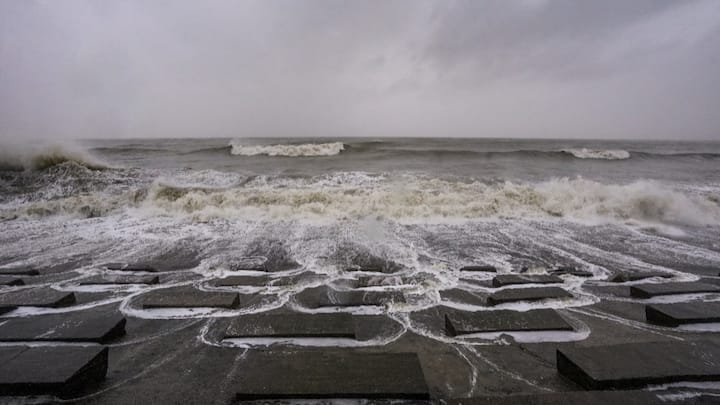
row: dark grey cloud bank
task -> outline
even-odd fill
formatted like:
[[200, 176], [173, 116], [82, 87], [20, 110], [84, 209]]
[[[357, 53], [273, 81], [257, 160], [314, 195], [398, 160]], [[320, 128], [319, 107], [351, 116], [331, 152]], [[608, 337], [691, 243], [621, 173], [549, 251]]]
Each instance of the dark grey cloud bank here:
[[720, 1], [575, 0], [463, 1], [54, 1], [0, 0], [0, 136], [4, 139], [31, 136], [47, 137], [358, 136], [441, 136], [720, 139]]

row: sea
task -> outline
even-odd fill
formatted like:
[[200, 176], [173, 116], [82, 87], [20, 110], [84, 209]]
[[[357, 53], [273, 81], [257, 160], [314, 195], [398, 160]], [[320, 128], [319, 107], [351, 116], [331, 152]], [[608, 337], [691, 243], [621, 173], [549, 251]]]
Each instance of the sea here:
[[[88, 140], [8, 147], [0, 154], [0, 266], [53, 266], [71, 261], [79, 268], [91, 270], [105, 262], [154, 262], [202, 275], [218, 274], [250, 261], [285, 270], [294, 268], [340, 278], [347, 267], [373, 265], [426, 275], [426, 281], [415, 287], [424, 307], [441, 302], [440, 292], [463, 284], [455, 271], [465, 265], [492, 265], [500, 272], [541, 272], [566, 265], [591, 272], [595, 280], [604, 280], [617, 271], [666, 271], [685, 281], [720, 270], [720, 142], [404, 138], [314, 139], [140, 139]], [[588, 303], [597, 297], [578, 290]]]

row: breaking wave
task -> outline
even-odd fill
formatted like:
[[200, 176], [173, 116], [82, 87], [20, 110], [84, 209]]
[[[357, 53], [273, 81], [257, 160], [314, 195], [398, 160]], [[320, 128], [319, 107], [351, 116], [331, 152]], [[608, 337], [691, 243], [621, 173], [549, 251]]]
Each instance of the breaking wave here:
[[630, 158], [630, 152], [623, 150], [598, 150], [583, 148], [577, 149], [563, 149], [561, 152], [572, 155], [576, 158], [583, 159], [594, 159], [617, 160], [622, 160]]
[[296, 157], [308, 157], [331, 156], [337, 155], [345, 149], [345, 144], [340, 142], [326, 143], [288, 144], [266, 145], [243, 145], [240, 140], [232, 140], [229, 145], [231, 148], [231, 155], [252, 156], [262, 155], [273, 156]]
[[714, 200], [673, 190], [654, 181], [640, 181], [626, 185], [606, 184], [584, 179], [558, 179], [535, 184], [506, 182], [491, 184], [476, 182], [471, 183], [433, 179], [374, 179], [368, 178], [352, 184], [315, 179], [290, 185], [253, 187], [252, 182], [242, 188], [218, 189], [176, 187], [168, 184], [156, 184], [149, 192], [150, 206], [163, 211], [213, 217], [220, 216], [255, 218], [355, 218], [371, 216], [402, 220], [443, 221], [450, 219], [525, 218], [546, 218], [550, 217], [585, 220], [632, 220], [670, 224], [699, 225], [720, 222], [720, 205]]
[[414, 175], [391, 176], [387, 175], [375, 176], [362, 173], [338, 173], [306, 178], [293, 178], [269, 176], [254, 176], [238, 184], [225, 186], [181, 185], [170, 180], [157, 180], [137, 190], [111, 194], [100, 191], [57, 199], [20, 204], [10, 211], [0, 209], [0, 216], [11, 218], [23, 215], [77, 214], [83, 216], [100, 216], [122, 213], [153, 216], [178, 216], [200, 221], [220, 219], [267, 220], [332, 221], [363, 218], [391, 219], [403, 222], [452, 223], [456, 221], [511, 218], [606, 222], [636, 222], [675, 225], [707, 225], [720, 224], [720, 201], [715, 197], [716, 191], [706, 192], [680, 190], [655, 181], [643, 180], [627, 184], [607, 184], [581, 178], [551, 180], [537, 183], [461, 181], [422, 177]]
[[40, 147], [30, 148], [25, 147], [21, 148], [4, 145], [3, 150], [0, 154], [0, 171], [43, 170], [64, 163], [73, 163], [90, 169], [97, 170], [106, 169], [110, 167], [80, 148], [66, 145], [48, 145]]

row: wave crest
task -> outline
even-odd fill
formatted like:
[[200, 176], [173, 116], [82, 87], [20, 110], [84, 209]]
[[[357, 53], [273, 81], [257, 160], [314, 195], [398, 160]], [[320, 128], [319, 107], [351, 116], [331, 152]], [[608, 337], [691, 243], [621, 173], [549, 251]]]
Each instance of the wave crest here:
[[576, 158], [583, 159], [594, 159], [617, 160], [622, 160], [630, 158], [630, 152], [623, 150], [599, 150], [584, 148], [577, 149], [563, 149], [561, 152], [572, 155]]
[[6, 146], [0, 154], [0, 170], [8, 171], [41, 170], [65, 163], [73, 163], [94, 170], [106, 169], [110, 167], [80, 148], [64, 145], [47, 145], [34, 148]]
[[21, 197], [0, 204], [0, 219], [28, 215], [76, 214], [82, 216], [125, 214], [145, 216], [176, 216], [198, 221], [221, 219], [236, 220], [268, 220], [331, 221], [365, 218], [382, 218], [412, 223], [453, 223], [457, 221], [499, 219], [563, 220], [595, 223], [618, 222], [700, 226], [720, 224], [720, 202], [715, 196], [718, 189], [682, 189], [656, 181], [642, 180], [627, 184], [608, 184], [581, 178], [564, 178], [535, 183], [469, 181], [460, 179], [441, 179], [408, 174], [397, 176], [347, 172], [300, 178], [281, 176], [251, 176], [241, 181], [196, 181], [184, 182], [179, 179], [159, 179], [136, 188], [121, 186], [55, 196], [49, 200], [29, 200]]
[[631, 221], [675, 225], [720, 224], [720, 203], [709, 196], [674, 189], [658, 182], [643, 180], [628, 184], [606, 184], [584, 179], [558, 179], [537, 183], [502, 182], [498, 183], [466, 182], [427, 178], [407, 177], [400, 179], [358, 177], [355, 182], [346, 176], [344, 182], [335, 182], [322, 177], [289, 183], [285, 181], [277, 184], [260, 179], [251, 181], [242, 187], [220, 188], [185, 187], [156, 183], [149, 191], [144, 207], [155, 213], [188, 215], [197, 218], [296, 219], [331, 219], [378, 217], [405, 221], [442, 222], [473, 219], [522, 218], [534, 219], [553, 218], [594, 222]]
[[297, 157], [308, 157], [331, 156], [337, 155], [345, 149], [345, 144], [340, 142], [324, 143], [292, 144], [260, 145], [243, 145], [240, 140], [234, 140], [229, 143], [232, 155], [251, 156], [263, 155], [272, 156]]

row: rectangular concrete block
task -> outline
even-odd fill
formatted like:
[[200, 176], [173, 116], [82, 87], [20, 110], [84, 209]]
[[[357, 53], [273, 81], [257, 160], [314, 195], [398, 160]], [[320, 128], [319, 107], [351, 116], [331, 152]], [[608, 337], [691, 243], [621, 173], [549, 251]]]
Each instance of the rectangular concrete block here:
[[7, 286], [18, 286], [23, 285], [25, 284], [22, 278], [17, 277], [13, 276], [6, 276], [0, 275], [0, 285]]
[[74, 293], [58, 291], [50, 288], [31, 288], [17, 291], [13, 291], [0, 294], [0, 307], [5, 306], [12, 306], [17, 307], [24, 306], [47, 307], [62, 307], [74, 304], [76, 300]]
[[638, 390], [633, 391], [579, 391], [539, 394], [529, 394], [494, 396], [486, 396], [451, 400], [445, 401], [447, 405], [610, 405], [614, 404], [629, 405], [668, 405], [668, 402], [658, 397], [655, 393]]
[[574, 267], [563, 266], [565, 267], [559, 267], [555, 269], [550, 271], [551, 274], [556, 275], [572, 275], [578, 277], [591, 277], [594, 275], [591, 271], [580, 270]]
[[108, 348], [67, 346], [68, 347], [0, 347], [0, 395], [34, 395], [49, 394], [63, 396], [70, 395], [96, 385], [105, 379], [108, 361]]
[[270, 285], [270, 283], [274, 280], [265, 276], [231, 276], [220, 279], [218, 279], [212, 282], [214, 286], [242, 286], [261, 287]]
[[637, 281], [650, 278], [670, 278], [674, 275], [668, 273], [656, 271], [629, 271], [627, 272], [622, 272], [618, 273], [611, 277], [609, 281], [614, 282], [624, 282]]
[[152, 291], [144, 294], [142, 298], [143, 308], [149, 309], [154, 308], [185, 308], [212, 307], [234, 309], [240, 307], [240, 296], [238, 293], [226, 292], [208, 292], [186, 287], [180, 288], [172, 288]]
[[453, 289], [442, 290], [438, 291], [442, 301], [446, 302], [466, 304], [477, 306], [484, 306], [487, 302], [486, 297], [481, 294], [473, 293], [473, 292], [458, 288], [451, 288]]
[[326, 314], [307, 314], [293, 313], [291, 314], [261, 314], [245, 315], [232, 320], [225, 332], [224, 338], [271, 337], [314, 337], [327, 338], [331, 337], [342, 338], [355, 338], [355, 326], [351, 315], [346, 313]]
[[82, 280], [78, 283], [81, 285], [121, 285], [140, 284], [151, 285], [159, 283], [159, 276], [147, 275], [107, 275], [92, 277]]
[[234, 387], [236, 393], [236, 400], [324, 399], [429, 399], [429, 391], [417, 355], [413, 353], [362, 353], [347, 351], [324, 351], [277, 352], [255, 352], [250, 354], [244, 363], [237, 382]]
[[460, 271], [471, 272], [490, 272], [494, 273], [498, 271], [497, 270], [496, 267], [488, 265], [468, 265], [470, 266], [465, 266], [460, 268]]
[[117, 271], [140, 272], [156, 272], [159, 270], [153, 266], [147, 264], [139, 263], [109, 263], [104, 266], [109, 270]]
[[26, 276], [34, 276], [40, 274], [38, 270], [34, 268], [30, 267], [12, 267], [8, 268], [0, 268], [0, 275], [5, 275]]
[[90, 312], [89, 310], [63, 314], [44, 315], [19, 318], [9, 318], [0, 324], [0, 341], [8, 342], [17, 341], [49, 341], [105, 343], [113, 339], [124, 336], [126, 319], [120, 313]]
[[720, 345], [714, 342], [704, 341], [683, 341], [681, 342], [653, 342], [631, 343], [590, 347], [570, 347], [557, 350], [557, 368], [558, 372], [586, 389], [596, 390], [637, 388], [653, 384], [662, 384], [683, 381], [720, 381]]
[[526, 284], [559, 284], [564, 283], [562, 279], [553, 275], [534, 275], [512, 274], [504, 274], [496, 276], [492, 279], [492, 283], [493, 287], [502, 287], [507, 285]]
[[487, 298], [487, 304], [492, 306], [505, 303], [524, 301], [535, 301], [547, 299], [572, 298], [572, 294], [565, 290], [559, 287], [538, 287], [534, 288], [509, 288], [495, 292]]
[[468, 334], [505, 331], [509, 332], [516, 331], [546, 331], [550, 330], [563, 331], [573, 331], [572, 327], [553, 309], [540, 309], [522, 312], [507, 310], [468, 312], [456, 310], [445, 312], [446, 333], [450, 336], [464, 335]]
[[630, 287], [630, 293], [632, 297], [639, 298], [651, 298], [657, 296], [683, 294], [708, 293], [716, 293], [720, 292], [720, 286], [698, 282], [678, 282], [676, 283], [648, 284], [635, 285]]
[[0, 315], [10, 312], [16, 309], [16, 307], [8, 306], [0, 306]]
[[683, 302], [685, 303], [659, 304], [646, 305], [646, 320], [651, 323], [671, 327], [676, 327], [683, 324], [704, 323], [720, 322], [720, 302]]
[[232, 271], [260, 271], [267, 272], [272, 270], [268, 268], [267, 258], [258, 256], [256, 257], [251, 257], [237, 258], [232, 262], [225, 265]]

